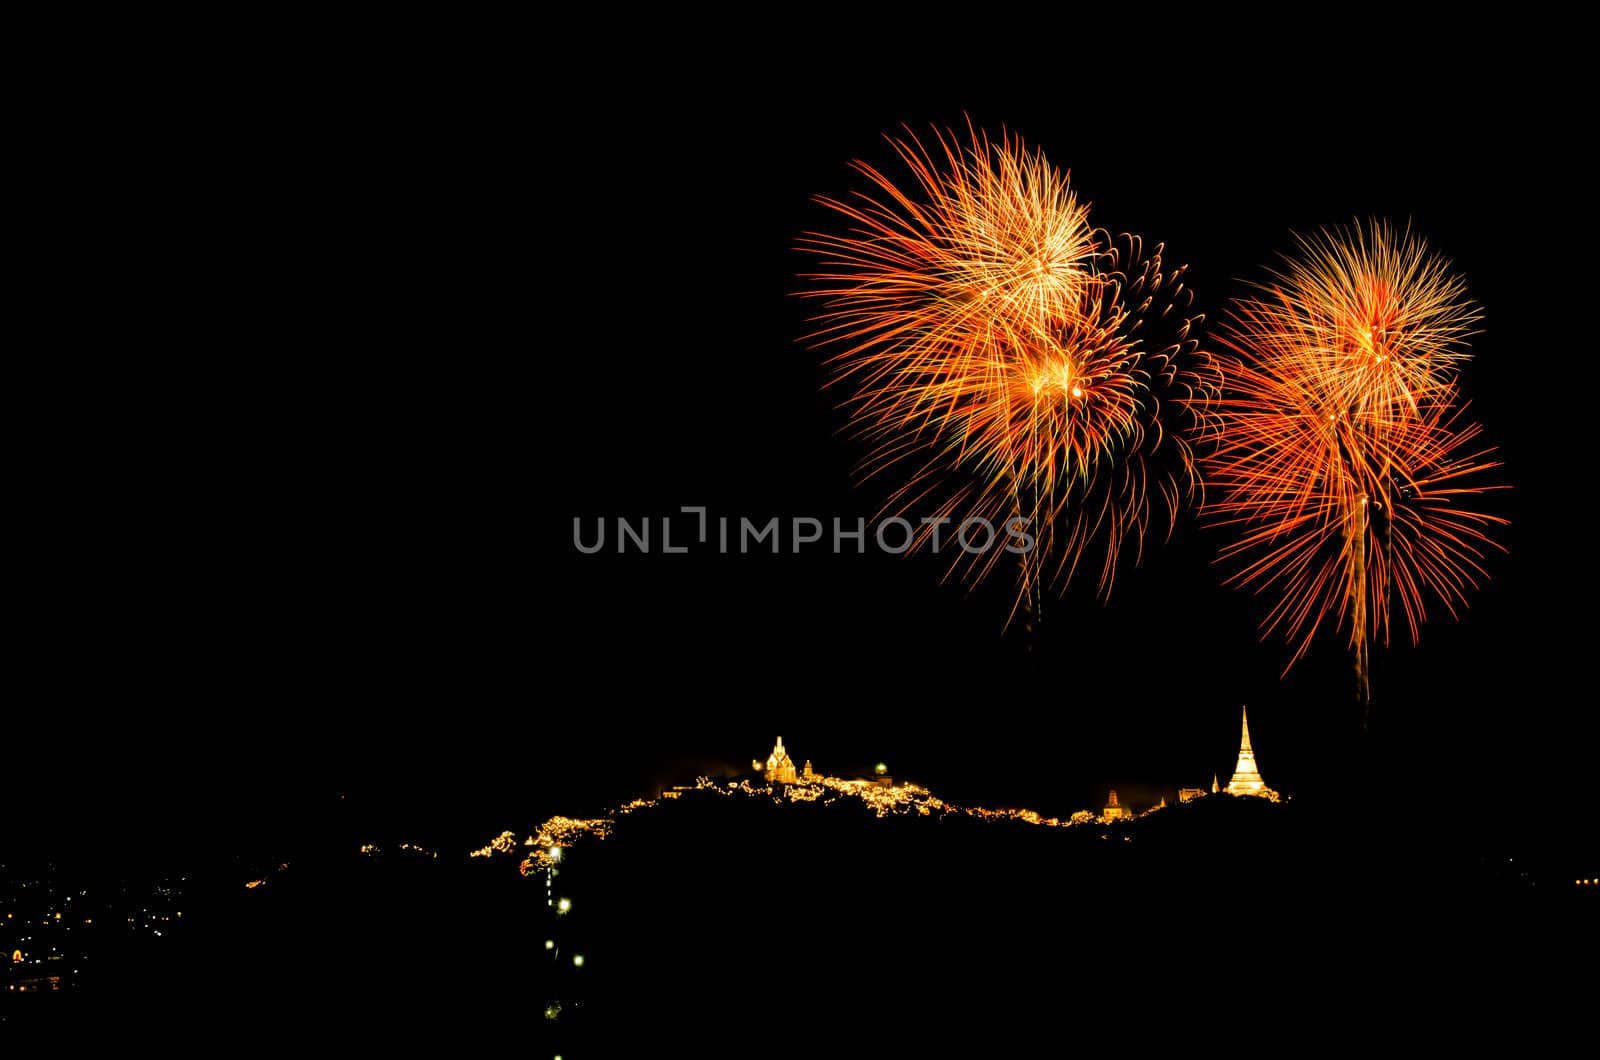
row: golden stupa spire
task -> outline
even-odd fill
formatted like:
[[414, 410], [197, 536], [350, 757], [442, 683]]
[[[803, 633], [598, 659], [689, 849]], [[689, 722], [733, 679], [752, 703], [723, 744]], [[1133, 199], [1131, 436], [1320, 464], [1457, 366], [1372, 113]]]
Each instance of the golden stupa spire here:
[[1249, 735], [1247, 710], [1242, 707], [1241, 743], [1235, 771], [1226, 790], [1232, 795], [1250, 795], [1272, 797], [1276, 797], [1265, 784], [1259, 773]]

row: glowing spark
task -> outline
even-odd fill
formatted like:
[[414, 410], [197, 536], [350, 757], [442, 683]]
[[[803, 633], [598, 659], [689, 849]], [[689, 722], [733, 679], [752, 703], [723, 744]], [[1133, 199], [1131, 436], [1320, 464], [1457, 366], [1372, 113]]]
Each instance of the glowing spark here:
[[[1097, 588], [1108, 594], [1122, 548], [1140, 552], [1145, 535], [1162, 520], [1169, 532], [1179, 505], [1196, 485], [1190, 447], [1170, 421], [1200, 383], [1191, 363], [1201, 360], [1185, 311], [1192, 297], [1158, 245], [1147, 255], [1137, 236], [1115, 240], [1089, 223], [1089, 208], [1045, 157], [1007, 134], [997, 142], [971, 128], [969, 144], [937, 129], [929, 146], [911, 136], [887, 141], [911, 177], [904, 185], [864, 162], [854, 164], [871, 188], [845, 200], [820, 198], [844, 223], [843, 234], [809, 233], [799, 245], [822, 260], [806, 296], [821, 302], [809, 341], [835, 350], [829, 361], [854, 428], [868, 448], [859, 476], [891, 483], [882, 514], [913, 516], [930, 507], [913, 547], [929, 548], [944, 520], [956, 528], [978, 518], [998, 529], [1025, 528], [1031, 541], [1012, 550], [1020, 561], [1018, 602], [1037, 612], [1044, 583], [1064, 586], [1088, 555], [1098, 552]], [[984, 580], [1008, 549], [958, 552], [951, 568], [973, 583]]]
[[1459, 279], [1416, 237], [1376, 222], [1300, 240], [1299, 252], [1257, 294], [1237, 301], [1219, 339], [1228, 352], [1216, 357], [1218, 398], [1203, 405], [1208, 444], [1202, 461], [1210, 517], [1239, 535], [1221, 552], [1225, 561], [1240, 564], [1230, 582], [1273, 596], [1262, 632], [1282, 634], [1294, 646], [1289, 668], [1302, 657], [1323, 621], [1344, 632], [1355, 659], [1361, 699], [1370, 698], [1370, 646], [1389, 644], [1394, 603], [1415, 644], [1430, 600], [1437, 600], [1454, 617], [1483, 571], [1484, 551], [1499, 547], [1488, 534], [1506, 520], [1465, 506], [1485, 490], [1479, 473], [1500, 466], [1478, 441], [1479, 425], [1465, 422], [1455, 374], [1478, 316]]

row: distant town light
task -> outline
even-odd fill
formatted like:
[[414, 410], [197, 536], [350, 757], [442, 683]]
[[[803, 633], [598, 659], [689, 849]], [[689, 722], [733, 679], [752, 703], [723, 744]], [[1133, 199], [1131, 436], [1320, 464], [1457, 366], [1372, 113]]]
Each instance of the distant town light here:
[[882, 776], [887, 774], [888, 770], [886, 763], [879, 761], [874, 767], [874, 772], [878, 775]]
[[558, 912], [563, 914], [569, 912], [572, 904], [570, 899], [564, 897], [558, 901], [557, 906]]
[[585, 962], [584, 956], [580, 954], [577, 954], [573, 957], [572, 962], [575, 967], [583, 967]]
[[546, 939], [543, 947], [547, 950], [551, 950], [554, 948], [555, 944], [554, 940]]
[[552, 846], [549, 851], [549, 857], [554, 861], [560, 860], [562, 853], [562, 848], [559, 846]]

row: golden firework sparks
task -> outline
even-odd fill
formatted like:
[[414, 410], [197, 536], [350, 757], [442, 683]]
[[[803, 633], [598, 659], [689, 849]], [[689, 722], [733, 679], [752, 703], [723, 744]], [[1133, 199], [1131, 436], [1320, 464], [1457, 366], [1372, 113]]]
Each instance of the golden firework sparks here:
[[848, 199], [819, 199], [847, 223], [843, 233], [810, 232], [799, 245], [822, 260], [805, 295], [821, 302], [810, 342], [835, 350], [829, 360], [856, 433], [868, 446], [860, 478], [890, 482], [882, 515], [922, 516], [916, 546], [934, 545], [972, 523], [1006, 530], [1018, 548], [960, 549], [951, 568], [977, 583], [1007, 554], [1020, 554], [1019, 600], [1037, 608], [1042, 585], [1068, 583], [1082, 562], [1099, 548], [1097, 590], [1108, 594], [1122, 549], [1130, 542], [1136, 555], [1152, 526], [1171, 523], [1196, 482], [1190, 447], [1169, 422], [1174, 412], [1194, 399], [1200, 361], [1182, 268], [1169, 269], [1159, 245], [1148, 254], [1137, 236], [1114, 238], [1089, 222], [1089, 209], [1042, 153], [1005, 134], [998, 142], [970, 127], [968, 142], [936, 130], [930, 147], [910, 135], [888, 141], [912, 178], [903, 186], [867, 163], [855, 163], [871, 188]]
[[1256, 293], [1237, 301], [1221, 330], [1214, 399], [1201, 404], [1209, 440], [1202, 463], [1211, 518], [1238, 533], [1221, 555], [1239, 566], [1230, 581], [1273, 596], [1262, 630], [1283, 635], [1293, 645], [1292, 668], [1324, 621], [1343, 631], [1355, 658], [1360, 696], [1370, 698], [1370, 646], [1388, 645], [1395, 602], [1415, 643], [1430, 601], [1439, 601], [1454, 618], [1483, 572], [1482, 559], [1502, 518], [1477, 510], [1474, 500], [1488, 489], [1481, 473], [1499, 466], [1465, 412], [1456, 377], [1479, 313], [1466, 298], [1464, 283], [1417, 237], [1375, 222], [1299, 240], [1299, 252]]

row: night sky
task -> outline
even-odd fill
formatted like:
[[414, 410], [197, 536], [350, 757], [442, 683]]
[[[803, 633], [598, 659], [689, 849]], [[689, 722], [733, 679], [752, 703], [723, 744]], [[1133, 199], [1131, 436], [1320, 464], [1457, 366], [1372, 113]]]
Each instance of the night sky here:
[[[1535, 79], [1512, 79], [1485, 50], [1407, 41], [1351, 78], [1323, 54], [1074, 53], [1092, 73], [1026, 60], [1002, 78], [955, 64], [883, 63], [863, 45], [802, 65], [639, 46], [595, 47], [585, 82], [506, 62], [386, 60], [356, 74], [281, 75], [221, 100], [179, 82], [149, 120], [111, 135], [48, 273], [95, 297], [57, 295], [62, 324], [36, 398], [13, 394], [42, 421], [17, 458], [26, 491], [13, 577], [26, 585], [5, 740], [9, 814], [25, 841], [53, 851], [89, 842], [207, 851], [302, 827], [343, 791], [424, 837], [481, 837], [630, 798], [708, 770], [744, 768], [781, 733], [797, 759], [846, 773], [879, 761], [953, 799], [1063, 813], [1102, 804], [1109, 785], [1141, 801], [1230, 771], [1243, 703], [1267, 783], [1296, 797], [1336, 803], [1356, 784], [1459, 826], [1513, 825], [1535, 839], [1593, 803], [1592, 535], [1581, 507], [1591, 465], [1585, 363], [1592, 341], [1587, 138], [1559, 61]], [[1107, 228], [1165, 243], [1212, 319], [1301, 231], [1373, 216], [1411, 224], [1464, 274], [1486, 317], [1462, 385], [1514, 488], [1486, 503], [1513, 522], [1462, 622], [1436, 611], [1421, 639], [1376, 654], [1372, 724], [1364, 736], [1348, 652], [1326, 634], [1285, 680], [1286, 649], [1255, 634], [1264, 602], [1222, 586], [1212, 560], [1224, 538], [1187, 515], [1100, 604], [1086, 583], [1053, 600], [1037, 633], [1005, 632], [1008, 580], [968, 593], [933, 560], [851, 555], [578, 555], [572, 519], [660, 518], [695, 503], [732, 518], [871, 516], [882, 497], [850, 482], [859, 455], [804, 335], [796, 236], [833, 221], [810, 197], [859, 187], [849, 160], [889, 161], [882, 133], [965, 121], [1042, 146]]]

